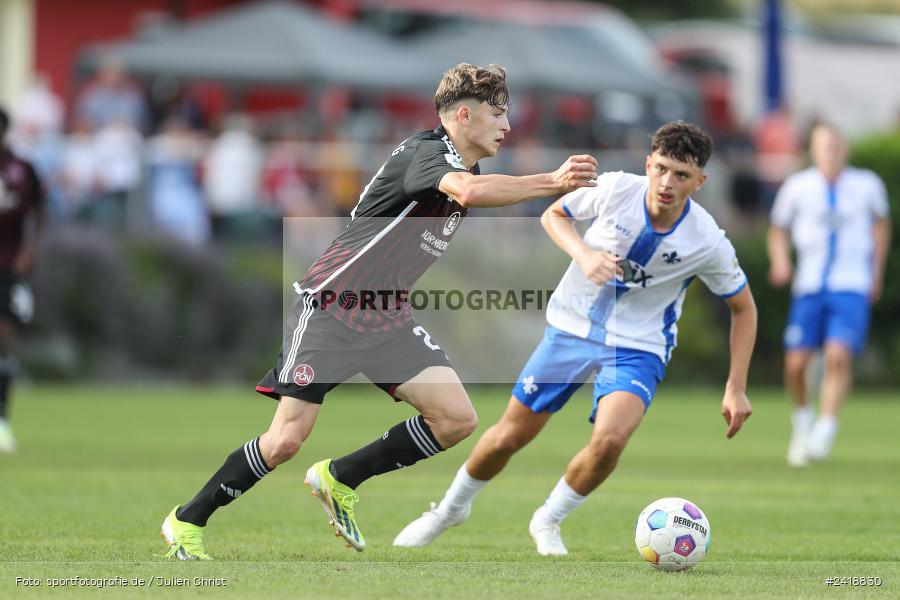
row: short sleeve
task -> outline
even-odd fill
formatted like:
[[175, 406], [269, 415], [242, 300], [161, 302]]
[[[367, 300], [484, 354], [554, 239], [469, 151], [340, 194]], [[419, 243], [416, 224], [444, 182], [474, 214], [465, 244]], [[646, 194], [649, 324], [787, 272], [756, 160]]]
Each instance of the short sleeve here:
[[874, 173], [872, 173], [872, 183], [871, 206], [873, 214], [879, 218], [884, 218], [888, 216], [890, 211], [886, 187], [882, 179]]
[[464, 166], [460, 156], [442, 140], [424, 139], [418, 143], [406, 171], [403, 184], [405, 193], [411, 197], [415, 197], [427, 192], [438, 191], [440, 181], [448, 172], [469, 172]]
[[747, 277], [739, 265], [735, 250], [728, 238], [723, 235], [708, 257], [698, 275], [710, 291], [721, 298], [726, 299], [738, 294], [747, 284]]
[[777, 193], [770, 215], [771, 224], [776, 227], [786, 229], [790, 227], [795, 215], [795, 199], [794, 186], [792, 180], [788, 179], [780, 188]]
[[569, 218], [578, 221], [589, 220], [598, 216], [607, 202], [615, 184], [617, 173], [608, 173], [599, 175], [596, 187], [582, 187], [567, 194], [562, 197], [562, 206]]

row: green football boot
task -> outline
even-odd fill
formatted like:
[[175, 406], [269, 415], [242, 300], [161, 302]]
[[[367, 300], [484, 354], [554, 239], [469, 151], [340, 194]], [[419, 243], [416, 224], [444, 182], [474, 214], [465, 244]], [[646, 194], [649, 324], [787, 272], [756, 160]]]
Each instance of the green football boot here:
[[181, 505], [177, 505], [169, 514], [163, 522], [160, 534], [168, 548], [165, 558], [176, 558], [180, 560], [213, 560], [205, 550], [203, 542], [204, 527], [181, 521], [177, 519], [176, 514]]
[[331, 458], [311, 465], [306, 474], [305, 484], [311, 487], [313, 496], [318, 498], [329, 517], [329, 525], [335, 526], [335, 535], [344, 538], [347, 542], [348, 547], [352, 547], [361, 552], [365, 549], [366, 542], [355, 520], [353, 506], [359, 499], [358, 495], [351, 489], [334, 478], [329, 470]]

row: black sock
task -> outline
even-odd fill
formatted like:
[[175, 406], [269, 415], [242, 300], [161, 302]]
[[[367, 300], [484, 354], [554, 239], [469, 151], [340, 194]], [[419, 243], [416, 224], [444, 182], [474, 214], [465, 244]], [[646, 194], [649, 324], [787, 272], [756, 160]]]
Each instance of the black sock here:
[[414, 464], [420, 460], [434, 455], [443, 450], [420, 414], [393, 427], [376, 441], [344, 457], [332, 460], [330, 468], [332, 475], [340, 482], [354, 489], [368, 478]]
[[8, 417], [9, 391], [13, 377], [14, 363], [12, 359], [6, 358], [0, 356], [0, 419], [6, 420]]
[[209, 517], [220, 507], [228, 504], [247, 491], [261, 478], [273, 470], [263, 460], [259, 447], [259, 438], [255, 438], [230, 454], [222, 466], [203, 487], [192, 500], [181, 507], [175, 516], [180, 520], [200, 526], [205, 526]]

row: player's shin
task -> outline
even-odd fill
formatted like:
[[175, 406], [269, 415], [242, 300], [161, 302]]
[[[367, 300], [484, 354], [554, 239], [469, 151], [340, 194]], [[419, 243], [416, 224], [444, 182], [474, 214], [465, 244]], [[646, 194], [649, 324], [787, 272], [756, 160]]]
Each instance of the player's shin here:
[[259, 448], [259, 438], [255, 438], [240, 447], [227, 457], [226, 461], [190, 502], [186, 503], [178, 512], [176, 516], [180, 520], [204, 527], [215, 510], [230, 503], [246, 492], [258, 481], [273, 470], [264, 460]]
[[341, 483], [353, 489], [372, 476], [378, 475], [412, 465], [420, 460], [430, 457], [444, 450], [420, 414], [394, 426], [374, 442], [344, 457], [332, 460], [331, 465], [331, 474]]
[[563, 476], [551, 492], [544, 504], [539, 510], [540, 517], [547, 522], [558, 524], [562, 522], [572, 511], [583, 503], [587, 497], [576, 492], [566, 481]]
[[16, 364], [13, 358], [4, 356], [0, 353], [0, 420], [8, 420], [9, 391], [16, 368]]

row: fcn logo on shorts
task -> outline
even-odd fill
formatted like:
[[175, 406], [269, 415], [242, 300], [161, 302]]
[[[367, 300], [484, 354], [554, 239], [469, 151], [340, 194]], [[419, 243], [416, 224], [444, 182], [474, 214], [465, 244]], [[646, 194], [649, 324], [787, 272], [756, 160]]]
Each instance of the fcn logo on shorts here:
[[305, 386], [311, 383], [315, 376], [313, 368], [309, 365], [304, 363], [297, 366], [294, 371], [293, 380], [296, 385]]

